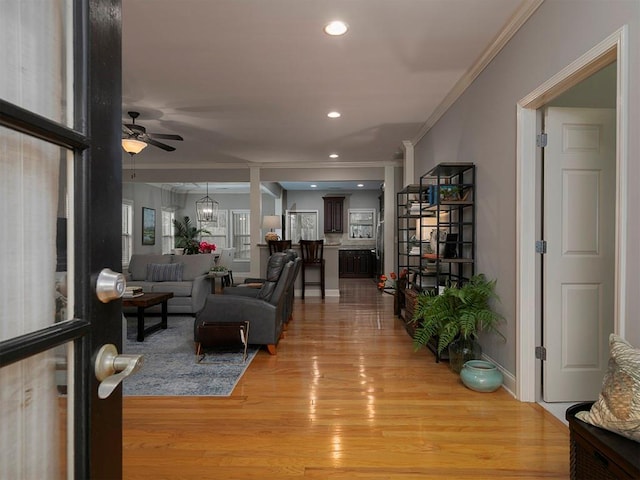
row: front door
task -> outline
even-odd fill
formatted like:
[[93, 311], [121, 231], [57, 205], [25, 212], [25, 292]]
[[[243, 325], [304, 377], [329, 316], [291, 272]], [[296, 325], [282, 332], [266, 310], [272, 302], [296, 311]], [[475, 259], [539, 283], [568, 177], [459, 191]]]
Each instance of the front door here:
[[543, 397], [546, 402], [567, 402], [595, 400], [600, 390], [608, 360], [608, 335], [614, 331], [616, 192], [616, 180], [615, 109], [569, 108], [550, 107], [545, 110], [544, 122], [549, 142], [544, 150], [544, 237], [547, 242], [547, 252], [543, 257], [543, 342], [546, 349], [546, 359], [543, 363]]
[[121, 302], [101, 303], [96, 296], [96, 279], [103, 267], [120, 270], [121, 216], [121, 101], [120, 0], [14, 0], [2, 3], [0, 19], [0, 123], [0, 242], [2, 265], [0, 272], [0, 478], [22, 479], [49, 478], [122, 478], [121, 389], [103, 401], [98, 398], [94, 364], [96, 353], [103, 344], [112, 343], [121, 348]]

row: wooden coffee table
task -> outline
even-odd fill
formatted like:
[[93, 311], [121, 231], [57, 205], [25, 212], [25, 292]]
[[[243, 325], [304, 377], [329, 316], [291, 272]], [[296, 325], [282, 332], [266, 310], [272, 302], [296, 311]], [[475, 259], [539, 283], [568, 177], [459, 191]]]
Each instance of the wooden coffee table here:
[[[173, 293], [145, 293], [140, 296], [132, 298], [123, 298], [123, 306], [128, 307], [137, 307], [137, 341], [140, 342], [144, 341], [144, 336], [162, 328], [167, 330], [167, 322], [168, 312], [167, 303], [169, 299], [173, 297]], [[145, 320], [144, 309], [153, 306], [162, 304], [161, 322], [145, 328]]]

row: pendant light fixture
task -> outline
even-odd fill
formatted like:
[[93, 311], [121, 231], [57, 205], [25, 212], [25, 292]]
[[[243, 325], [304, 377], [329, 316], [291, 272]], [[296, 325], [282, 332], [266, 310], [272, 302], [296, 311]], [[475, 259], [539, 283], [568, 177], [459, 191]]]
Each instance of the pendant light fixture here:
[[209, 197], [208, 190], [208, 181], [207, 183], [207, 192], [206, 196], [197, 201], [196, 202], [196, 209], [197, 217], [198, 221], [203, 222], [212, 222], [214, 218], [217, 218], [219, 206], [218, 202], [213, 200]]

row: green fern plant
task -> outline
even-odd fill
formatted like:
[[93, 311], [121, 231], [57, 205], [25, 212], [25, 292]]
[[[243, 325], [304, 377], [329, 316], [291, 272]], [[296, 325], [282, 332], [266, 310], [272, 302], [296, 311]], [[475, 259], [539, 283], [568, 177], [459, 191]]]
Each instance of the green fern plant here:
[[460, 287], [456, 285], [450, 285], [439, 295], [432, 291], [422, 292], [417, 298], [415, 311], [411, 321], [417, 325], [414, 334], [414, 346], [416, 350], [428, 344], [432, 338], [437, 338], [437, 350], [439, 354], [455, 340], [459, 338], [466, 339], [475, 339], [480, 331], [496, 333], [506, 340], [503, 334], [497, 329], [497, 325], [503, 320], [502, 316], [491, 308], [490, 302], [500, 300], [495, 292], [496, 280], [489, 281], [482, 273], [473, 277]]

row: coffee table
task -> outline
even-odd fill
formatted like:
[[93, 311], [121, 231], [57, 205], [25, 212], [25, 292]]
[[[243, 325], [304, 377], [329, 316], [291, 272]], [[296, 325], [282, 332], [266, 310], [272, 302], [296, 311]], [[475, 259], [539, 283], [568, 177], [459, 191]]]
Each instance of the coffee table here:
[[[169, 299], [173, 297], [173, 293], [145, 293], [141, 296], [130, 298], [123, 298], [123, 306], [137, 308], [137, 341], [140, 342], [144, 341], [144, 336], [160, 329], [167, 329], [167, 322], [168, 312], [167, 303]], [[162, 304], [161, 322], [145, 328], [145, 320], [144, 309], [153, 306]]]

